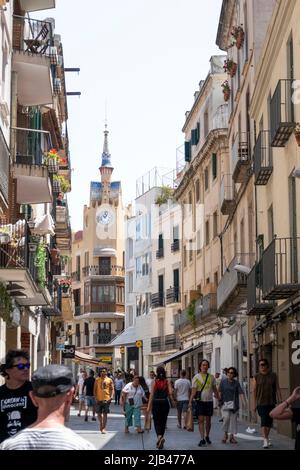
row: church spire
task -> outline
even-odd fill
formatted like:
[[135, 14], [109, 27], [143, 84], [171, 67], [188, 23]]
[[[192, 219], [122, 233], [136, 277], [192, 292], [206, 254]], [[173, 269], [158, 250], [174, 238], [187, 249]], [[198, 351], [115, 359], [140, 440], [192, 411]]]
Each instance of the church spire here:
[[112, 169], [111, 160], [111, 156], [109, 152], [108, 143], [108, 135], [109, 131], [107, 129], [107, 123], [105, 123], [104, 137], [104, 141], [102, 157], [101, 167], [111, 167]]

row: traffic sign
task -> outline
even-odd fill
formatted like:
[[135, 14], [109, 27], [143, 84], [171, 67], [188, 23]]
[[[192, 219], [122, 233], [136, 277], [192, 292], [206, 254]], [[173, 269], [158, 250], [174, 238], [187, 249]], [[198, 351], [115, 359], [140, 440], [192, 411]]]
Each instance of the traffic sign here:
[[63, 344], [61, 344], [57, 343], [56, 346], [56, 350], [59, 351], [63, 351], [65, 349], [65, 345]]
[[75, 357], [75, 345], [65, 345], [62, 351], [62, 358], [67, 359], [67, 358], [71, 358], [71, 359]]

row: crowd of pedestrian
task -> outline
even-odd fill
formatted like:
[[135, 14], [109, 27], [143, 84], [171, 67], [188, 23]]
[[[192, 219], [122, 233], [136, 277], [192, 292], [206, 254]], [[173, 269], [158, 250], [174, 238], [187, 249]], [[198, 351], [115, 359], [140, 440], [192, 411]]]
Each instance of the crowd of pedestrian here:
[[[94, 446], [64, 425], [68, 420], [72, 403], [78, 402], [78, 417], [84, 410], [84, 420], [88, 421], [90, 412], [92, 421], [98, 416], [100, 432], [105, 434], [112, 401], [123, 410], [125, 422], [124, 431], [129, 434], [131, 427], [135, 427], [138, 434], [151, 429], [152, 418], [156, 435], [156, 449], [164, 449], [168, 417], [171, 406], [177, 408], [177, 429], [191, 431], [195, 418], [198, 423], [200, 438], [199, 447], [210, 445], [211, 419], [215, 410], [220, 416], [224, 433], [222, 443], [237, 444], [237, 426], [240, 404], [247, 406], [246, 397], [238, 378], [237, 370], [233, 367], [223, 369], [222, 375], [209, 373], [210, 363], [204, 359], [199, 363], [199, 371], [190, 381], [185, 370], [181, 370], [180, 377], [174, 383], [167, 379], [165, 368], [159, 365], [156, 372], [151, 371], [146, 379], [131, 370], [127, 372], [119, 370], [112, 374], [105, 366], [98, 371], [95, 379], [95, 371], [80, 369], [75, 383], [71, 370], [67, 366], [53, 365], [41, 367], [33, 373], [29, 382], [30, 363], [28, 352], [20, 350], [7, 352], [5, 360], [1, 367], [1, 373], [6, 383], [0, 387], [0, 450], [82, 449], [93, 450]], [[273, 419], [294, 421], [296, 425], [296, 439], [295, 448], [300, 450], [300, 413], [294, 402], [300, 399], [300, 387], [296, 388], [288, 398], [282, 402], [277, 376], [272, 372], [266, 359], [260, 359], [259, 364], [259, 371], [254, 378], [254, 400], [253, 411], [260, 416], [264, 449], [272, 446], [269, 436], [273, 423]], [[144, 430], [142, 426], [142, 413], [144, 417]]]

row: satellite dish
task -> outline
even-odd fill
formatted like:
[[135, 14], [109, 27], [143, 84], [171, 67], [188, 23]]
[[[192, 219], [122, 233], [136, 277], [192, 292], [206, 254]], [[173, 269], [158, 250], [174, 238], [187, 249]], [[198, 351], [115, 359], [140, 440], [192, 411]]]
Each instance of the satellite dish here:
[[234, 266], [234, 270], [236, 270], [236, 271], [241, 273], [244, 274], [248, 275], [251, 271], [251, 270], [252, 269], [247, 266], [241, 265], [242, 264], [238, 264]]

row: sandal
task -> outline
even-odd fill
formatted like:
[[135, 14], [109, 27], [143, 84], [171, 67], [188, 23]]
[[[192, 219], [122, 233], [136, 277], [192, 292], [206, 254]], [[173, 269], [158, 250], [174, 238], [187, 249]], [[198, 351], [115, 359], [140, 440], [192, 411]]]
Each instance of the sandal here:
[[226, 443], [228, 439], [228, 435], [226, 434], [222, 440], [222, 443], [226, 444]]
[[164, 437], [161, 437], [160, 441], [158, 445], [158, 449], [161, 449], [159, 450], [163, 449], [165, 441]]
[[230, 443], [236, 444], [239, 442], [233, 437], [235, 436], [231, 436], [230, 439]]

